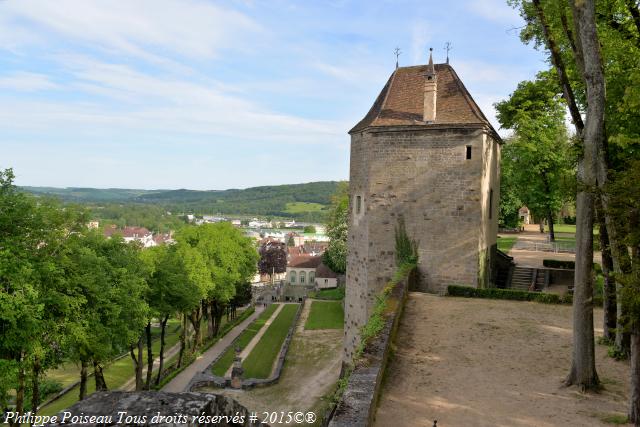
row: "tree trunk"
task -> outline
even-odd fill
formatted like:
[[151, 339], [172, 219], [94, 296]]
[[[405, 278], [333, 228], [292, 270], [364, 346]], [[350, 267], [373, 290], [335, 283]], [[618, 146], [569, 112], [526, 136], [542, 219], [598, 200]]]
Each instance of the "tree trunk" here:
[[214, 329], [214, 321], [213, 316], [211, 312], [208, 308], [208, 304], [207, 303], [203, 301], [202, 306], [203, 312], [207, 312], [207, 338], [211, 340], [215, 336]]
[[580, 137], [582, 130], [584, 126], [580, 112], [576, 102], [573, 90], [570, 84], [565, 65], [561, 56], [560, 50], [551, 32], [543, 9], [539, 0], [533, 0], [533, 4], [536, 10], [540, 23], [542, 27], [547, 46], [551, 54], [552, 62], [557, 72], [563, 92], [563, 96], [567, 103], [572, 120]]
[[31, 411], [34, 415], [37, 414], [39, 403], [40, 405], [40, 395], [39, 382], [41, 371], [41, 366], [39, 358], [36, 357], [33, 364], [32, 371], [32, 388], [31, 407]]
[[164, 362], [164, 357], [165, 337], [166, 325], [169, 317], [167, 314], [161, 321], [161, 332], [160, 343], [159, 358], [159, 362], [158, 373], [156, 377], [155, 384], [156, 386], [159, 385], [162, 374]]
[[88, 366], [88, 360], [81, 360], [80, 384], [79, 387], [79, 400], [83, 400], [86, 397], [87, 393]]
[[136, 391], [142, 391], [144, 386], [143, 381], [143, 358], [144, 344], [142, 336], [138, 340], [137, 346], [138, 354], [138, 362], [136, 366]]
[[192, 352], [194, 352], [201, 344], [201, 322], [202, 316], [200, 306], [198, 308], [192, 311], [189, 316], [189, 319], [194, 330], [194, 334]]
[[142, 371], [143, 365], [142, 361], [143, 353], [143, 339], [141, 335], [137, 342], [137, 358], [135, 354], [135, 349], [133, 345], [130, 346], [130, 355], [134, 363], [135, 377], [135, 390], [140, 392], [143, 388]]
[[153, 368], [153, 361], [154, 363], [152, 348], [151, 324], [149, 321], [145, 329], [146, 329], [147, 358], [147, 367], [146, 380], [144, 388], [146, 390], [150, 390], [152, 380]]
[[598, 147], [604, 135], [604, 121], [605, 87], [599, 43], [595, 23], [595, 6], [593, 0], [574, 0], [571, 4], [578, 35], [579, 47], [584, 59], [588, 106], [586, 124], [583, 136], [583, 147], [578, 166], [578, 191], [576, 203], [576, 251], [573, 305], [573, 353], [571, 370], [564, 383], [568, 385], [576, 385], [583, 390], [597, 388], [599, 382], [595, 366], [595, 349], [593, 323], [593, 234], [594, 212], [594, 192], [596, 183]]
[[553, 213], [550, 208], [547, 211], [547, 219], [549, 227], [549, 236], [550, 242], [555, 242], [554, 224], [553, 219]]
[[617, 318], [616, 293], [616, 286], [615, 279], [612, 274], [613, 270], [613, 262], [611, 254], [609, 238], [603, 211], [600, 207], [597, 212], [599, 227], [599, 237], [602, 256], [602, 272], [604, 280], [603, 289], [603, 338], [609, 342], [615, 342], [615, 331]]
[[629, 413], [628, 412], [629, 421], [634, 423], [634, 425], [639, 426], [640, 424], [640, 329], [637, 323], [632, 328], [630, 344], [631, 348], [630, 365], [630, 390]]
[[103, 368], [100, 363], [94, 360], [93, 362], [96, 391], [107, 391], [108, 389], [104, 376], [103, 372]]
[[[26, 378], [24, 367], [24, 362], [22, 354], [18, 358], [19, 365], [18, 370], [18, 386], [16, 390], [16, 398], [15, 411], [19, 414], [23, 414], [24, 412], [25, 382]], [[15, 423], [14, 425], [20, 425]]]
[[180, 336], [180, 349], [177, 367], [178, 368], [182, 367], [184, 353], [186, 346], [186, 342], [187, 324], [186, 315], [184, 312], [182, 315], [182, 330]]

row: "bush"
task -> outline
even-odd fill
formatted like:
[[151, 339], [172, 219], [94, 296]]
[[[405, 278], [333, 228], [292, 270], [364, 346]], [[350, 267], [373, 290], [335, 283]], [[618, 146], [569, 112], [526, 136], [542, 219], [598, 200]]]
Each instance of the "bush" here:
[[576, 223], [576, 217], [574, 216], [567, 216], [562, 219], [564, 224], [573, 225], [577, 224]]
[[543, 266], [551, 268], [566, 269], [575, 269], [575, 262], [573, 261], [558, 260], [550, 259], [544, 259], [543, 262]]
[[486, 289], [481, 289], [464, 286], [452, 285], [448, 285], [448, 295], [452, 296], [494, 299], [514, 300], [523, 301], [533, 301], [550, 304], [572, 304], [572, 297], [569, 295], [563, 295], [507, 289], [490, 288]]

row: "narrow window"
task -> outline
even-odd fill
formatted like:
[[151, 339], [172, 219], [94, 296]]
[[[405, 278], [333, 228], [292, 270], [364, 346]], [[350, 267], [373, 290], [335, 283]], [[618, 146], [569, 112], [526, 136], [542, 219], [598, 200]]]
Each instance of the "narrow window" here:
[[296, 281], [296, 273], [295, 271], [291, 271], [290, 274], [290, 283], [294, 284]]
[[356, 196], [356, 214], [360, 214], [361, 210], [361, 205], [362, 201], [361, 200], [361, 196]]
[[472, 158], [472, 146], [468, 145], [466, 147], [466, 159], [469, 160]]
[[489, 200], [489, 219], [492, 219], [493, 203], [493, 191], [494, 190], [490, 189]]
[[300, 274], [299, 279], [301, 284], [304, 284], [305, 282], [306, 277], [306, 273], [304, 271], [300, 272]]

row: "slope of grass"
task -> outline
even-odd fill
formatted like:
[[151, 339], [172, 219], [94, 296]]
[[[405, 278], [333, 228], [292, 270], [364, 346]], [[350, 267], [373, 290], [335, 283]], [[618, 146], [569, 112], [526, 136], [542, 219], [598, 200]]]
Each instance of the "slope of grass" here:
[[344, 322], [344, 313], [341, 301], [313, 301], [311, 307], [309, 315], [304, 328], [308, 330], [325, 329], [342, 329]]
[[326, 208], [326, 206], [318, 203], [300, 202], [291, 202], [286, 204], [285, 212], [293, 214], [299, 213], [320, 211]]
[[508, 236], [504, 237], [502, 236], [498, 236], [497, 243], [497, 248], [501, 251], [505, 253], [508, 253], [511, 249], [517, 240], [517, 236]]
[[232, 364], [235, 356], [235, 347], [239, 346], [242, 350], [258, 332], [277, 308], [279, 304], [271, 304], [265, 309], [255, 321], [244, 330], [233, 344], [227, 348], [220, 358], [212, 367], [213, 374], [219, 376], [223, 376]]
[[244, 378], [268, 378], [271, 373], [273, 365], [281, 349], [283, 343], [288, 333], [290, 327], [294, 319], [299, 306], [298, 304], [286, 304], [268, 328], [260, 340], [243, 362]]
[[313, 298], [327, 300], [343, 300], [345, 296], [345, 287], [339, 287], [332, 289], [322, 289], [316, 292], [311, 293], [308, 297]]

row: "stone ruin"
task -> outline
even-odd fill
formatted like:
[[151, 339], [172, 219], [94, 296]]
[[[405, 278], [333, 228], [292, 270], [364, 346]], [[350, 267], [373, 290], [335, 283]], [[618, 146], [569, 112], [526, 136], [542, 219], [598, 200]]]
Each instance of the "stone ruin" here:
[[165, 427], [218, 426], [248, 427], [269, 426], [260, 422], [259, 413], [257, 421], [250, 418], [251, 412], [233, 399], [225, 396], [190, 392], [172, 393], [151, 391], [137, 392], [110, 391], [112, 392], [97, 392], [58, 414], [56, 421], [44, 425], [51, 426], [66, 426], [71, 425], [83, 427], [114, 426], [152, 426]]

